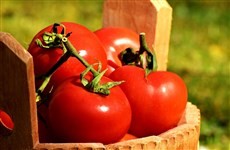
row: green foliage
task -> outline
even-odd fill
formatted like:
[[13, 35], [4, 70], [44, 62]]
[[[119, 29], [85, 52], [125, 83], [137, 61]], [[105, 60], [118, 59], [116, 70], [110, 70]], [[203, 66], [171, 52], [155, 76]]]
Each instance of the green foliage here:
[[56, 22], [56, 23], [67, 21], [72, 22], [76, 22], [85, 26], [92, 30], [95, 30], [101, 27], [102, 23], [102, 10], [103, 0], [75, 0], [50, 0], [46, 1], [40, 0], [29, 1], [25, 0], [2, 0], [1, 3], [1, 16], [2, 20], [1, 27], [1, 31], [8, 32], [12, 34], [25, 48], [27, 48], [32, 39], [35, 34], [43, 28], [47, 26]]
[[[230, 135], [229, 131], [230, 127], [229, 121], [230, 95], [229, 88], [230, 90], [230, 44], [229, 40], [230, 30], [230, 20], [229, 9], [230, 3], [226, 1], [201, 1], [195, 0], [191, 1], [173, 0], [168, 0], [173, 9], [173, 17], [169, 57], [168, 70], [175, 72], [183, 77], [188, 87], [189, 93], [189, 101], [197, 105], [201, 112], [202, 117], [201, 124], [201, 130], [200, 143], [212, 149], [228, 149], [230, 141]], [[102, 23], [102, 10], [103, 0], [87, 0], [83, 1], [79, 0], [75, 1], [71, 0], [60, 0], [56, 1], [52, 0], [47, 1], [3, 0], [1, 3], [1, 31], [10, 33], [26, 48], [36, 33], [43, 28], [55, 22], [66, 21], [76, 22], [86, 26], [91, 30], [95, 30], [101, 27]]]
[[229, 131], [230, 127], [229, 117], [230, 113], [230, 91], [229, 93], [230, 85], [230, 64], [229, 60], [230, 56], [230, 52], [228, 48], [230, 48], [229, 37], [230, 32], [229, 28], [230, 24], [230, 15], [228, 15], [228, 10], [230, 3], [226, 3], [203, 1], [205, 2], [191, 1], [187, 2], [183, 1], [169, 1], [169, 2], [173, 8], [173, 19], [170, 50], [169, 57], [169, 63], [168, 65], [169, 69], [181, 75], [184, 79], [188, 87], [189, 93], [189, 100], [198, 106], [201, 111], [202, 118], [201, 123], [201, 132], [200, 141], [201, 145], [206, 145], [212, 149], [228, 149], [230, 141], [230, 135]]

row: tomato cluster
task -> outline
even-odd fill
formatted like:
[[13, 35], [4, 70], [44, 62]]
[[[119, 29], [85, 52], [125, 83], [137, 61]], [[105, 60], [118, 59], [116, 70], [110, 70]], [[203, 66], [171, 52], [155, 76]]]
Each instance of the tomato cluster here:
[[[36, 84], [38, 100], [39, 128], [39, 135], [42, 142], [52, 141], [53, 142], [99, 142], [107, 144], [134, 138], [160, 134], [176, 126], [184, 111], [187, 100], [187, 91], [186, 86], [181, 78], [174, 73], [166, 71], [145, 71], [149, 67], [143, 67], [143, 63], [138, 62], [140, 59], [139, 55], [144, 52], [139, 35], [130, 29], [119, 27], [109, 27], [100, 29], [94, 32], [79, 24], [68, 22], [63, 22], [59, 24], [50, 25], [39, 32], [33, 39], [28, 50], [33, 57], [34, 63], [34, 70], [36, 78]], [[147, 50], [147, 54], [152, 54], [151, 52]], [[156, 58], [152, 56], [148, 58]]]

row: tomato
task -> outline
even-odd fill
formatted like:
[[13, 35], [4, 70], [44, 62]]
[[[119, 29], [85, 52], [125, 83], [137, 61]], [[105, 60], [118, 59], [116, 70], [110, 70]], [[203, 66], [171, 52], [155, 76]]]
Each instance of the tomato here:
[[52, 143], [54, 141], [51, 133], [50, 132], [49, 128], [48, 130], [46, 123], [45, 125], [45, 122], [39, 118], [38, 119], [38, 128], [39, 142], [42, 143]]
[[128, 141], [126, 140], [136, 139], [138, 137], [135, 137], [135, 136], [128, 133], [127, 134], [126, 133], [124, 137], [121, 137], [123, 138], [119, 140], [119, 142]]
[[48, 128], [47, 124], [48, 120], [48, 107], [49, 101], [45, 101], [44, 103], [40, 104], [39, 103], [37, 107], [38, 123], [38, 128], [39, 142], [44, 143], [48, 143], [53, 142], [53, 138], [51, 133], [49, 129]]
[[[68, 38], [68, 39], [72, 44], [81, 56], [90, 64], [98, 63], [100, 61], [102, 64], [102, 69], [105, 69], [107, 65], [107, 60], [103, 45], [100, 42], [96, 35], [88, 29], [82, 25], [70, 22], [64, 22], [60, 24], [63, 24], [66, 28], [66, 33], [72, 32]], [[48, 72], [53, 65], [58, 61], [63, 54], [63, 49], [59, 47], [60, 48], [53, 48], [49, 49], [43, 48], [37, 45], [35, 41], [39, 38], [42, 42], [42, 37], [45, 32], [52, 32], [53, 25], [49, 25], [51, 26], [46, 27], [36, 34], [29, 46], [28, 50], [33, 57], [34, 64], [34, 68], [35, 76], [43, 75]], [[50, 82], [57, 85], [67, 78], [71, 76], [76, 75], [82, 72], [85, 68], [75, 57], [71, 57], [62, 65], [61, 65], [53, 75]], [[61, 32], [63, 28], [60, 26], [57, 27], [58, 33], [62, 33]], [[36, 85], [39, 84], [37, 80]]]
[[[84, 88], [80, 81], [78, 76], [75, 76], [66, 80], [61, 84], [57, 88], [54, 92], [50, 102], [48, 111], [49, 119], [49, 126], [53, 134], [56, 138], [58, 142], [100, 142], [106, 144], [116, 142], [124, 136], [127, 132], [129, 128], [131, 120], [131, 109], [128, 101], [125, 95], [118, 85], [110, 89], [111, 93], [107, 96], [98, 94], [91, 92]], [[101, 83], [110, 82], [111, 80], [105, 76], [101, 78]]]
[[146, 76], [145, 75], [144, 69], [134, 66], [124, 66], [119, 68], [118, 68], [113, 72], [111, 73], [110, 78], [114, 80], [122, 80], [126, 81], [122, 84], [120, 86], [126, 95], [130, 103], [132, 111], [132, 120], [129, 132], [130, 133], [138, 137], [142, 137], [152, 135], [157, 135], [170, 129], [176, 126], [180, 119], [185, 109], [187, 101], [187, 89], [185, 84], [183, 80], [179, 76], [174, 73], [165, 71], [160, 71], [152, 72]]
[[6, 135], [10, 133], [11, 133], [12, 130], [13, 132], [14, 124], [14, 123], [10, 116], [4, 111], [0, 109], [0, 136], [2, 135]]
[[140, 46], [139, 41], [139, 36], [137, 33], [130, 29], [122, 27], [105, 27], [107, 28], [102, 28], [94, 32], [100, 40], [102, 43], [104, 45], [107, 56], [108, 64], [108, 70], [106, 74], [108, 75], [118, 67], [122, 66], [122, 63], [119, 58], [119, 53], [128, 48], [133, 48], [134, 50], [138, 50]]

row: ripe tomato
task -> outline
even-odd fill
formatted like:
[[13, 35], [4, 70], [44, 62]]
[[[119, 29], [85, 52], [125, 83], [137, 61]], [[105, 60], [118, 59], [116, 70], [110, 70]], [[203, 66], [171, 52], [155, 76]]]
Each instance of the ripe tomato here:
[[38, 119], [38, 127], [39, 141], [41, 143], [52, 143], [54, 141], [51, 133], [50, 132], [50, 131], [47, 127], [47, 126], [44, 121], [39, 118]]
[[187, 101], [187, 89], [185, 84], [181, 78], [177, 75], [171, 72], [162, 71], [152, 72], [147, 76], [145, 75], [144, 69], [134, 66], [123, 66], [116, 69], [109, 77], [115, 81], [118, 80], [122, 80], [126, 81], [122, 84], [120, 86], [126, 95], [130, 103], [132, 111], [132, 120], [129, 132], [130, 133], [138, 137], [142, 137], [152, 135], [157, 135], [167, 130], [176, 126], [182, 115], [185, 109]]
[[40, 104], [39, 103], [37, 107], [38, 123], [38, 127], [39, 141], [42, 143], [49, 143], [54, 141], [51, 133], [49, 129], [48, 128], [47, 124], [48, 120], [48, 109], [49, 101], [45, 101], [45, 103]]
[[135, 137], [135, 136], [128, 133], [126, 134], [125, 135], [125, 136], [120, 139], [119, 142], [128, 141], [126, 140], [136, 139], [138, 137]]
[[11, 131], [12, 131], [14, 127], [14, 123], [10, 116], [4, 111], [0, 109], [0, 136], [2, 135], [11, 133]]
[[[129, 128], [131, 120], [131, 109], [128, 101], [125, 95], [118, 85], [110, 89], [111, 93], [107, 96], [102, 95], [90, 92], [84, 88], [79, 80], [78, 76], [67, 79], [55, 89], [53, 96], [50, 102], [48, 111], [49, 117], [49, 126], [51, 130], [59, 142], [100, 142], [106, 144], [115, 142], [122, 138], [127, 132]], [[106, 77], [102, 77], [101, 83], [110, 82], [111, 80]]]
[[119, 56], [120, 52], [121, 52], [127, 48], [132, 48], [135, 50], [139, 50], [140, 45], [139, 42], [139, 36], [137, 33], [130, 29], [122, 27], [105, 27], [107, 28], [102, 28], [94, 32], [100, 40], [102, 43], [104, 45], [107, 56], [108, 64], [108, 70], [106, 74], [107, 75], [109, 75], [115, 69], [120, 66], [122, 66], [122, 64], [118, 56]]
[[[104, 48], [95, 34], [85, 27], [81, 25], [74, 23], [68, 22], [64, 22], [60, 24], [63, 24], [66, 28], [66, 33], [73, 33], [67, 38], [72, 44], [81, 56], [90, 64], [98, 63], [100, 61], [102, 64], [102, 69], [105, 69], [107, 65], [106, 54], [104, 51]], [[46, 49], [41, 47], [36, 44], [35, 40], [39, 38], [42, 42], [42, 37], [45, 32], [52, 32], [53, 25], [49, 25], [51, 26], [46, 27], [39, 32], [33, 39], [30, 44], [28, 50], [33, 57], [35, 75], [37, 76], [44, 75], [60, 58], [63, 54], [62, 48], [58, 48]], [[75, 57], [71, 57], [62, 65], [57, 70], [53, 75], [50, 82], [56, 85], [60, 83], [65, 79], [71, 76], [81, 73], [85, 68]], [[61, 32], [63, 28], [61, 26], [57, 26], [58, 33], [62, 33]]]

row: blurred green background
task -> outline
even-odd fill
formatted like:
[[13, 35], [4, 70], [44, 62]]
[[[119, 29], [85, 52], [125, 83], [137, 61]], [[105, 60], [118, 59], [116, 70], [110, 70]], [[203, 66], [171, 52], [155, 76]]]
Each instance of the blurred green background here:
[[[230, 110], [229, 112], [230, 104], [230, 51], [230, 42], [229, 38], [230, 32], [230, 3], [226, 0], [189, 0], [168, 0], [173, 9], [173, 17], [169, 57], [168, 70], [175, 72], [181, 76], [185, 81], [188, 87], [189, 93], [189, 101], [197, 105], [201, 112], [202, 116], [200, 141], [201, 149], [205, 148], [210, 149], [229, 149], [230, 139], [230, 126], [229, 122]], [[1, 31], [8, 32], [12, 34], [26, 49], [34, 35], [43, 28], [55, 22], [66, 21], [70, 21], [80, 23], [93, 31], [102, 27], [102, 10], [103, 0], [49, 0], [45, 1], [39, 0], [30, 1], [22, 0], [1, 0], [0, 4], [1, 14]]]

